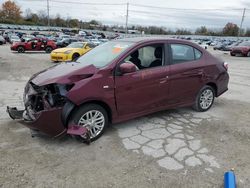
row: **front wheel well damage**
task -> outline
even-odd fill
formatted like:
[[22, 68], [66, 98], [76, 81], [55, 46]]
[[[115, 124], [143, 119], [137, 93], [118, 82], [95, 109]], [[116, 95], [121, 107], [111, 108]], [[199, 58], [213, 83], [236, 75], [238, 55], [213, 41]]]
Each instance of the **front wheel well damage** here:
[[68, 121], [69, 123], [70, 118], [75, 111], [76, 111], [81, 107], [88, 104], [96, 104], [104, 108], [106, 111], [108, 115], [108, 119], [111, 124], [112, 120], [112, 111], [110, 107], [104, 102], [96, 100], [90, 100], [92, 101], [88, 101], [83, 103], [79, 105], [78, 106], [71, 102], [65, 104], [63, 108], [62, 115], [62, 120], [65, 127], [69, 126], [68, 125]]

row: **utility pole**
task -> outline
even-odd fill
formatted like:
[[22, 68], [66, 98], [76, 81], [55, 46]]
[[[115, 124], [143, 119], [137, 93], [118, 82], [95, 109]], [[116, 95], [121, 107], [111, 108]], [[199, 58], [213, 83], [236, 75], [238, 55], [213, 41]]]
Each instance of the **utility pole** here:
[[48, 16], [47, 14], [48, 18], [48, 27], [50, 27], [50, 19], [49, 6], [49, 0], [47, 0], [47, 12]]
[[246, 8], [244, 8], [243, 11], [242, 19], [241, 20], [240, 29], [238, 33], [238, 39], [241, 35], [241, 33], [243, 22], [244, 21]]
[[129, 7], [129, 3], [127, 1], [127, 5], [126, 18], [126, 27], [125, 25], [126, 30], [126, 34], [128, 34], [128, 21]]

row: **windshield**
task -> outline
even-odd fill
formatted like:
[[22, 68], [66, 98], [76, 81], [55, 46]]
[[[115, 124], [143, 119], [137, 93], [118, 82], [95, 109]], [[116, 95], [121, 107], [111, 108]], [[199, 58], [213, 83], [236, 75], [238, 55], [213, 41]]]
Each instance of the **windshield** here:
[[237, 46], [250, 46], [250, 42], [246, 41], [241, 43]]
[[107, 65], [114, 59], [131, 46], [134, 44], [131, 42], [113, 41], [112, 42], [108, 42], [97, 47], [96, 47], [81, 57], [76, 61], [85, 65], [89, 65], [93, 64], [94, 66], [98, 68], [103, 67]]
[[71, 44], [66, 47], [68, 48], [83, 48], [83, 47], [85, 43], [80, 43], [76, 42], [78, 43], [71, 43]]

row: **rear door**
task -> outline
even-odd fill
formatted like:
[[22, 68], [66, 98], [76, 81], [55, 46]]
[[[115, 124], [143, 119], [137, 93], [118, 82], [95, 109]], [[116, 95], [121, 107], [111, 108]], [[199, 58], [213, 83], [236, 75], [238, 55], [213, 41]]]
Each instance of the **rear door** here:
[[201, 51], [188, 44], [176, 43], [169, 43], [170, 62], [171, 62], [169, 79], [170, 83], [169, 104], [180, 106], [189, 104], [193, 103], [198, 92], [203, 85], [204, 72], [205, 60]]
[[[139, 69], [135, 72], [117, 76], [115, 78], [115, 92], [118, 114], [121, 116], [132, 114], [154, 111], [161, 106], [163, 101], [166, 102], [166, 98], [168, 97], [169, 84], [168, 81], [169, 67], [165, 65], [166, 55], [165, 51], [164, 44], [151, 44], [137, 49], [129, 55], [126, 59], [121, 62], [122, 63], [129, 60], [134, 63], [131, 57], [134, 52], [138, 51], [136, 59], [140, 62], [143, 68]], [[156, 48], [159, 52], [160, 47], [162, 51], [161, 58], [159, 55], [155, 56]], [[156, 66], [152, 67], [154, 63], [152, 62], [161, 62], [161, 63]]]

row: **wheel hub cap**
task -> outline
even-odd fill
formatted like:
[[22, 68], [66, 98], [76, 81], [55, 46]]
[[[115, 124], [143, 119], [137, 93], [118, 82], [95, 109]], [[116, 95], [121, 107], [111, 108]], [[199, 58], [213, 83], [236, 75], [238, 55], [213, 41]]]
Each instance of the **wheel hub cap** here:
[[213, 97], [213, 92], [209, 89], [205, 90], [204, 90], [201, 95], [200, 100], [200, 105], [202, 109], [208, 109], [212, 104], [214, 96]]
[[82, 115], [78, 122], [79, 127], [80, 126], [87, 127], [90, 131], [91, 136], [89, 137], [93, 138], [99, 135], [103, 129], [105, 124], [105, 119], [103, 114], [99, 111], [95, 110], [91, 110]]

